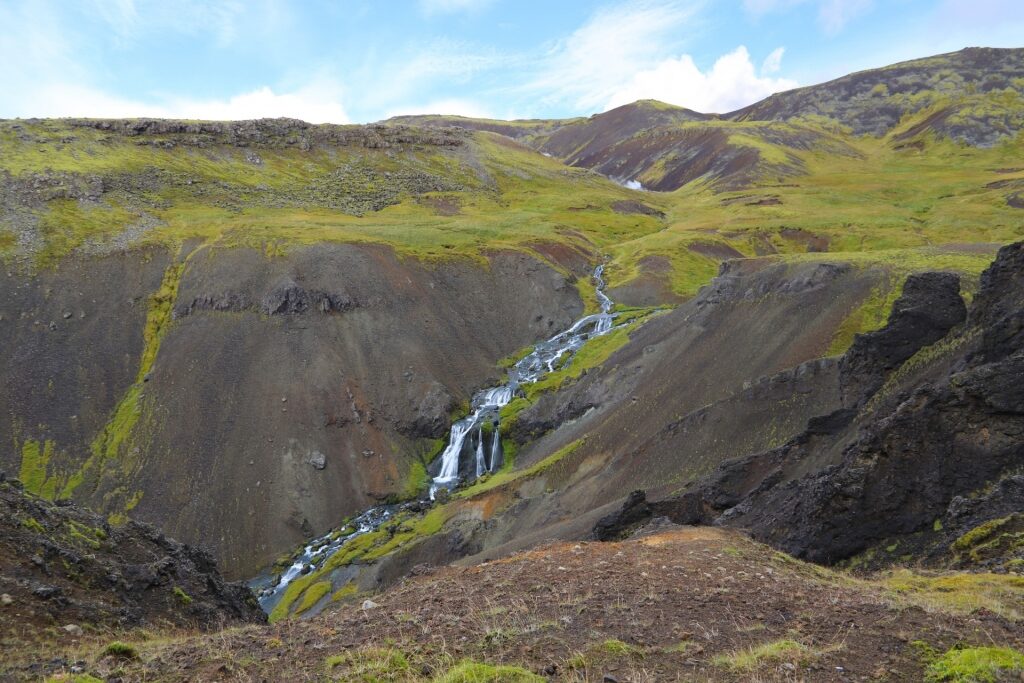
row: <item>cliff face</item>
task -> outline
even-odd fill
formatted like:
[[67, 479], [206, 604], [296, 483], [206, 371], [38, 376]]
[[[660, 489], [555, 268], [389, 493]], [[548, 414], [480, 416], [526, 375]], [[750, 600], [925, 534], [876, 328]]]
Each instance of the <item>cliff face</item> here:
[[436, 265], [397, 257], [389, 248], [351, 245], [315, 245], [273, 258], [249, 249], [150, 250], [107, 257], [68, 259], [57, 268], [25, 276], [11, 271], [0, 282], [3, 383], [1, 441], [18, 445], [0, 454], [0, 467], [40, 494], [71, 497], [105, 513], [151, 521], [178, 538], [211, 547], [229, 575], [249, 574], [308, 537], [381, 499], [422, 485], [421, 459], [429, 455], [460, 403], [496, 373], [494, 361], [565, 326], [583, 310], [578, 294], [562, 275], [532, 257], [509, 252], [493, 253], [484, 262], [452, 259]]
[[639, 520], [661, 514], [681, 523], [709, 523], [747, 528], [753, 536], [798, 557], [829, 564], [867, 553], [860, 561], [877, 562], [881, 546], [898, 555], [909, 552], [939, 564], [974, 562], [997, 568], [1013, 561], [1020, 548], [1011, 544], [1000, 557], [972, 547], [974, 542], [989, 543], [999, 556], [999, 533], [1013, 533], [1020, 525], [1020, 469], [1024, 464], [1024, 293], [1024, 242], [1004, 247], [983, 277], [968, 316], [956, 292], [956, 281], [945, 274], [927, 274], [909, 279], [884, 329], [858, 337], [839, 363], [843, 406], [810, 420], [807, 429], [779, 448], [725, 463], [683, 495], [648, 504], [640, 497], [600, 524], [599, 536], [611, 537]]

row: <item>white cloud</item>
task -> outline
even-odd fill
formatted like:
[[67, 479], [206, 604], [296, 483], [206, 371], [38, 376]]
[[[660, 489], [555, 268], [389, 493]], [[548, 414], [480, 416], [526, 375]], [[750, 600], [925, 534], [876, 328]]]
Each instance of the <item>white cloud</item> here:
[[476, 11], [482, 9], [491, 4], [493, 0], [419, 0], [419, 4], [422, 11], [427, 14], [444, 14], [465, 11]]
[[777, 73], [781, 68], [781, 62], [786, 48], [780, 47], [773, 50], [763, 62], [761, 68], [762, 75]]
[[636, 1], [599, 10], [582, 26], [565, 39], [556, 44], [539, 59], [541, 66], [534, 77], [520, 89], [549, 101], [571, 100], [576, 108], [591, 110], [605, 102], [640, 69], [653, 65], [678, 43], [681, 25], [695, 19], [702, 3], [694, 1], [657, 2]]
[[835, 35], [841, 32], [851, 20], [871, 10], [874, 4], [873, 0], [744, 0], [743, 5], [745, 10], [754, 17], [759, 17], [766, 14], [789, 11], [796, 7], [811, 4], [817, 6], [817, 22], [822, 31], [828, 35]]
[[22, 104], [23, 108], [13, 112], [0, 111], [1, 116], [122, 118], [137, 117], [173, 118], [216, 120], [235, 120], [274, 117], [298, 118], [313, 123], [347, 123], [349, 119], [340, 101], [338, 87], [328, 83], [314, 83], [291, 92], [276, 93], [268, 86], [222, 99], [197, 100], [180, 98], [168, 98], [155, 103], [147, 103], [120, 97], [83, 85], [64, 82], [54, 82], [39, 85], [23, 95], [30, 104]]
[[[788, 79], [758, 76], [747, 49], [742, 46], [719, 58], [708, 72], [702, 72], [688, 54], [665, 60], [653, 68], [636, 73], [629, 82], [615, 92], [606, 103], [606, 108], [611, 108], [641, 99], [656, 99], [706, 113], [732, 111], [757, 101], [773, 93], [797, 87], [797, 82]], [[768, 58], [781, 62], [781, 51], [777, 50]]]

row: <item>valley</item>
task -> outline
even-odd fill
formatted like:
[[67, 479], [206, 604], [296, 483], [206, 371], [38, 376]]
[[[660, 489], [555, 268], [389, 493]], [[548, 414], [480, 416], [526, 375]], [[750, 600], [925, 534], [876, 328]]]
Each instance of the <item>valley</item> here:
[[[1, 623], [0, 680], [385, 680], [389, 681], [1006, 680], [1024, 670], [1020, 626], [1024, 605], [1024, 398], [1020, 386], [1024, 348], [1024, 50], [970, 48], [778, 94], [734, 113], [704, 114], [647, 99], [583, 119], [506, 121], [440, 116], [399, 117], [370, 125], [313, 125], [290, 119], [214, 122], [149, 119], [21, 119], [0, 121], [0, 492], [4, 501]], [[1005, 678], [943, 678], [966, 657]], [[149, 584], [100, 579], [131, 544], [118, 575], [153, 577]], [[235, 604], [246, 592], [248, 581], [267, 614]], [[135, 605], [144, 589], [160, 596], [152, 613]], [[42, 599], [38, 585], [61, 587]]]

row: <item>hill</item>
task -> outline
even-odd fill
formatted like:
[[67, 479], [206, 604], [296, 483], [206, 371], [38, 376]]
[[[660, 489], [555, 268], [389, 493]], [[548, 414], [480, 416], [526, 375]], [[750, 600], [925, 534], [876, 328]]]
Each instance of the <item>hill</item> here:
[[130, 642], [137, 659], [120, 659], [104, 654], [102, 639], [65, 652], [45, 666], [48, 672], [66, 671], [71, 660], [93, 675], [126, 680], [286, 680], [481, 681], [609, 680], [834, 681], [869, 679], [922, 680], [928, 673], [986, 671], [1014, 675], [1024, 667], [1019, 626], [1024, 607], [1012, 587], [1021, 579], [995, 575], [976, 575], [969, 578], [899, 572], [860, 580], [791, 559], [734, 532], [661, 526], [636, 539], [615, 543], [547, 544], [529, 552], [476, 566], [428, 570], [364, 604], [341, 605], [307, 622], [226, 630], [214, 641], [197, 637], [135, 639]]

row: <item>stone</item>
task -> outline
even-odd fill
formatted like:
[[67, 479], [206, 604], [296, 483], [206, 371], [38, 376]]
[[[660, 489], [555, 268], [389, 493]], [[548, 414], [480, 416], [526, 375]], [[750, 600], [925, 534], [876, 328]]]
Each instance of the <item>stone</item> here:
[[362, 610], [368, 610], [377, 608], [379, 605], [371, 600], [367, 599], [362, 604]]
[[74, 637], [82, 637], [84, 633], [83, 629], [79, 626], [75, 624], [68, 624], [64, 626], [63, 625], [62, 630]]
[[7, 606], [11, 605], [14, 601], [12, 597], [8, 594], [4, 593], [5, 594], [0, 595], [0, 605]]
[[310, 456], [309, 462], [316, 470], [323, 470], [326, 466], [326, 458], [324, 454], [318, 451], [313, 451]]

